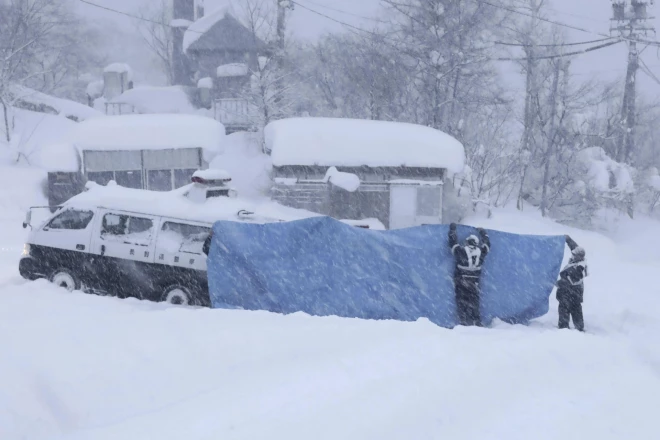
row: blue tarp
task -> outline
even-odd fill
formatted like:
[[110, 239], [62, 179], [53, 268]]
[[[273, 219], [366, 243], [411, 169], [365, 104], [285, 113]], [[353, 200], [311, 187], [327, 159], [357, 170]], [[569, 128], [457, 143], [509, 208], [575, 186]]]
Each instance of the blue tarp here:
[[[448, 225], [429, 225], [389, 231], [374, 231], [351, 226], [328, 217], [316, 217], [297, 221], [258, 225], [219, 220], [213, 227], [214, 234], [208, 260], [208, 278], [211, 301], [214, 308], [238, 308], [285, 313], [304, 312], [312, 315], [412, 321], [424, 317], [440, 326], [451, 328], [457, 324], [453, 279], [454, 263], [448, 244]], [[490, 230], [491, 250], [484, 264], [481, 285], [482, 294], [481, 311], [484, 324], [497, 317], [507, 322], [524, 323], [548, 313], [548, 300], [561, 267], [565, 242], [564, 237], [520, 235]], [[459, 241], [474, 232], [472, 228], [458, 225]]]

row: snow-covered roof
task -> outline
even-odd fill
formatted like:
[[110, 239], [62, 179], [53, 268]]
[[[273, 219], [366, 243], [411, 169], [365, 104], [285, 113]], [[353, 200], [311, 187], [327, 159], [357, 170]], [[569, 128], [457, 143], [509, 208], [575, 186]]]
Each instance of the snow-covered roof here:
[[249, 69], [247, 65], [243, 63], [230, 63], [218, 67], [216, 73], [217, 77], [230, 77], [245, 76], [249, 73]]
[[189, 20], [185, 19], [175, 19], [170, 22], [170, 26], [176, 28], [188, 28], [193, 22]]
[[[73, 101], [56, 97], [22, 86], [15, 85], [11, 87], [10, 92], [19, 104], [18, 107], [25, 107], [29, 110], [42, 111], [46, 113], [50, 113], [57, 114], [74, 119], [78, 121], [83, 121], [92, 118], [105, 116], [102, 113], [86, 105]], [[20, 105], [21, 103], [28, 104], [28, 106]], [[28, 107], [33, 106], [33, 109]]]
[[122, 63], [113, 63], [108, 65], [104, 69], [104, 73], [126, 73], [128, 77], [129, 81], [133, 79], [133, 73], [132, 69], [128, 64]]
[[102, 207], [132, 212], [164, 216], [181, 219], [211, 223], [220, 220], [238, 220], [238, 212], [242, 210], [253, 212], [256, 219], [261, 219], [261, 222], [282, 220], [287, 221], [311, 217], [319, 215], [308, 211], [286, 207], [273, 202], [266, 198], [254, 199], [220, 197], [207, 199], [203, 202], [195, 202], [185, 195], [195, 184], [191, 184], [175, 190], [167, 192], [159, 192], [137, 189], [125, 188], [112, 183], [106, 186], [88, 183], [89, 189], [67, 201], [65, 205], [83, 207]]
[[464, 168], [465, 154], [462, 144], [456, 139], [441, 131], [428, 127], [406, 123], [383, 121], [329, 118], [292, 118], [271, 122], [265, 129], [266, 148], [271, 151], [272, 162], [274, 166], [298, 165], [305, 166], [334, 166], [355, 167], [360, 166], [381, 167], [420, 167], [445, 168], [452, 172], [459, 172]]
[[221, 20], [225, 18], [227, 14], [233, 13], [233, 9], [231, 5], [226, 5], [206, 14], [198, 20], [190, 25], [184, 35], [183, 46], [183, 51], [186, 52], [191, 45], [197, 41], [216, 24]]
[[184, 52], [199, 50], [212, 51], [229, 50], [247, 52], [263, 52], [267, 51], [267, 45], [262, 41], [237, 19], [231, 3], [229, 3], [208, 13], [203, 17], [193, 23], [186, 31], [184, 35], [183, 46]]
[[191, 103], [188, 96], [182, 87], [178, 86], [161, 87], [141, 86], [126, 91], [109, 101], [112, 103], [119, 103], [132, 105], [138, 113], [185, 113], [189, 114], [194, 113], [195, 109]]
[[225, 129], [222, 124], [210, 118], [201, 116], [180, 114], [151, 114], [149, 115], [132, 115], [110, 116], [90, 120], [77, 124], [71, 135], [71, 142], [80, 150], [131, 150], [185, 148], [203, 148], [207, 159], [222, 151], [225, 134]]
[[213, 79], [210, 77], [205, 77], [198, 80], [197, 87], [199, 88], [212, 89], [213, 87]]
[[193, 178], [197, 177], [204, 180], [209, 181], [231, 181], [231, 175], [227, 171], [220, 169], [206, 169], [204, 170], [198, 170], [193, 173]]

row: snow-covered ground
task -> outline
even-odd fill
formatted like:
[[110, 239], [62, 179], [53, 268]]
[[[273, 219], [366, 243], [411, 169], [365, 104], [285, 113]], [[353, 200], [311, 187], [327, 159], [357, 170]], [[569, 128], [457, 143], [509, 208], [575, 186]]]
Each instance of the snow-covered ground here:
[[657, 439], [658, 396], [660, 392], [660, 286], [656, 281], [660, 262], [660, 247], [647, 244], [660, 236], [660, 224], [649, 220], [622, 220], [613, 240], [597, 233], [568, 229], [530, 212], [496, 211], [492, 219], [470, 221], [485, 227], [522, 233], [569, 234], [587, 250], [590, 275], [586, 283], [585, 315], [588, 334], [556, 329], [556, 301], [552, 298], [550, 313], [528, 327], [497, 324], [491, 329], [463, 328], [444, 330], [424, 320], [414, 323], [312, 317], [301, 314], [284, 316], [268, 313], [190, 308], [65, 292], [43, 281], [25, 282], [17, 274], [17, 262], [26, 232], [20, 226], [26, 196], [1, 194], [0, 240], [3, 247], [0, 278], [0, 439], [306, 439], [598, 439]]

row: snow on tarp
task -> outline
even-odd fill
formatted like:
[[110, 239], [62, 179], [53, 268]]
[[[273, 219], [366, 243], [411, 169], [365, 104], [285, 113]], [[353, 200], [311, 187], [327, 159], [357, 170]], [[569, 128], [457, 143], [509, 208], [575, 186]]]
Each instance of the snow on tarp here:
[[230, 5], [225, 5], [205, 15], [201, 18], [190, 25], [184, 34], [183, 45], [183, 51], [186, 52], [190, 46], [198, 40], [216, 24], [223, 19], [224, 19], [227, 14], [233, 14], [233, 7]]
[[234, 77], [245, 76], [249, 73], [249, 69], [247, 65], [243, 63], [232, 63], [219, 66], [216, 71], [216, 77]]
[[445, 168], [452, 172], [459, 172], [463, 170], [465, 159], [464, 148], [460, 142], [447, 134], [429, 127], [406, 123], [382, 121], [330, 118], [308, 118], [285, 119], [272, 122], [265, 128], [266, 147], [271, 153], [274, 166], [296, 165], [345, 166], [426, 167]]
[[[284, 314], [302, 312], [312, 315], [412, 321], [425, 317], [439, 326], [450, 327], [457, 325], [453, 279], [454, 261], [448, 246], [448, 225], [430, 225], [390, 231], [373, 231], [353, 227], [328, 217], [318, 217], [293, 222], [258, 225], [219, 221], [213, 225], [214, 234], [208, 261], [208, 278], [211, 301], [214, 308], [239, 307], [249, 310], [264, 310]], [[492, 246], [482, 274], [482, 318], [486, 324], [495, 318], [514, 323], [524, 323], [548, 313], [550, 295], [561, 266], [564, 253], [565, 239], [560, 236], [527, 236], [490, 231]], [[461, 239], [474, 231], [469, 227], [460, 226], [458, 232]]]
[[191, 103], [187, 94], [180, 86], [159, 87], [144, 86], [134, 88], [126, 91], [109, 101], [110, 103], [128, 104], [133, 106], [138, 113], [180, 113], [189, 114], [194, 113], [195, 109]]
[[71, 135], [70, 141], [80, 150], [138, 150], [182, 148], [202, 148], [207, 161], [222, 151], [225, 134], [225, 127], [220, 123], [210, 118], [194, 115], [174, 114], [132, 115], [111, 116], [90, 120], [77, 124]]
[[[308, 211], [286, 207], [265, 198], [256, 199], [220, 197], [210, 198], [201, 203], [190, 199], [187, 195], [196, 185], [192, 183], [172, 191], [160, 192], [122, 187], [113, 183], [103, 187], [93, 182], [87, 182], [87, 190], [69, 199], [65, 205], [80, 207], [94, 207], [103, 206], [109, 208], [132, 212], [164, 216], [195, 221], [204, 222], [211, 224], [218, 220], [231, 220], [236, 221], [240, 219], [237, 215], [239, 211], [248, 211], [254, 213], [253, 218], [255, 222], [271, 221], [289, 221], [319, 215]], [[244, 217], [243, 221], [253, 221]]]

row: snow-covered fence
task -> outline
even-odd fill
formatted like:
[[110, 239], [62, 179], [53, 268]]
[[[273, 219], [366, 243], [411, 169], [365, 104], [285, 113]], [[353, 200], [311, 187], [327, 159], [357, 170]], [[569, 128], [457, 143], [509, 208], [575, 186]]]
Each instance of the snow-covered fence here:
[[247, 99], [234, 98], [215, 99], [213, 105], [214, 118], [226, 126], [237, 126], [246, 127], [250, 125], [253, 118], [254, 112]]

